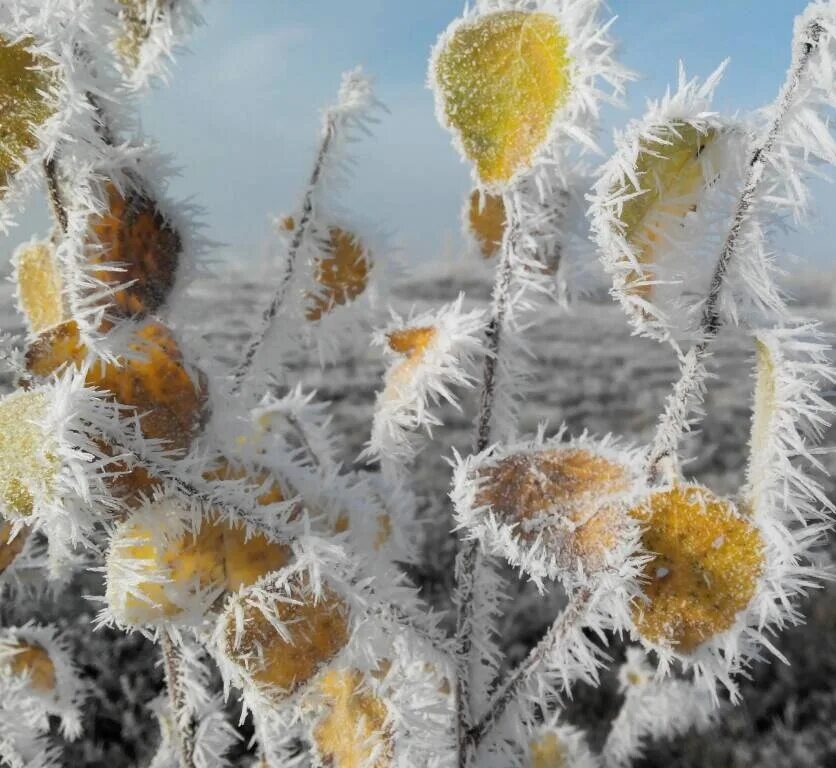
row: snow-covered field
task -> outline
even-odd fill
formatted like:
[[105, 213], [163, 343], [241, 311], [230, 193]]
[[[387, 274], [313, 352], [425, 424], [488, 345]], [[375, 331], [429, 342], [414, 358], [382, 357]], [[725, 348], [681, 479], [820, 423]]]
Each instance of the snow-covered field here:
[[[631, 336], [619, 308], [607, 301], [576, 304], [569, 315], [552, 306], [531, 333], [534, 373], [521, 413], [520, 433], [532, 432], [542, 420], [556, 428], [564, 421], [572, 432], [617, 433], [638, 442], [649, 439], [676, 369], [676, 361], [670, 348]], [[642, 766], [702, 766], [706, 768], [836, 766], [836, 590], [828, 589], [808, 601], [808, 625], [785, 633], [776, 643], [791, 664], [760, 665], [744, 689], [744, 705], [723, 713], [715, 733], [655, 746]], [[116, 635], [101, 633], [101, 641], [78, 646], [84, 670], [99, 689], [91, 715], [101, 744], [78, 744], [68, 756], [86, 764], [116, 766], [141, 764], [149, 749], [144, 705], [160, 681], [149, 646], [140, 638], [114, 640]], [[710, 382], [702, 428], [687, 441], [687, 472], [721, 492], [733, 493], [741, 482], [745, 462], [751, 383], [751, 340], [740, 330], [728, 329], [716, 344], [711, 366], [716, 378]], [[446, 461], [454, 448], [467, 452], [471, 441], [473, 396], [467, 396], [464, 412], [444, 409], [445, 426], [419, 459], [415, 481], [424, 501], [427, 563], [412, 574], [436, 605], [443, 608], [450, 577], [452, 550], [446, 494], [450, 471]], [[311, 366], [299, 371], [303, 382], [332, 404], [335, 429], [344, 437], [345, 463], [353, 463], [368, 432], [375, 393], [383, 370], [378, 352], [370, 348], [357, 358], [323, 372]], [[262, 283], [226, 281], [200, 285], [190, 292], [189, 304], [200, 312], [215, 356], [232, 361], [241, 350], [242, 312], [257, 312], [267, 297]], [[542, 597], [508, 573], [509, 611], [504, 625], [510, 660], [518, 659], [537, 638], [560, 604], [559, 593]], [[414, 302], [420, 308], [440, 305], [464, 288], [473, 302], [486, 300], [487, 283], [476, 278], [467, 285], [442, 279], [405, 281], [398, 288], [394, 304], [402, 311]], [[592, 718], [604, 724], [596, 735], [601, 737], [619, 702], [610, 678], [600, 691], [579, 689], [573, 710], [580, 722]], [[64, 625], [82, 624], [96, 608], [70, 599], [31, 607], [34, 612], [56, 617]], [[21, 324], [11, 313], [10, 286], [5, 284], [0, 295], [2, 329], [14, 333]], [[828, 306], [805, 307], [804, 314], [820, 319], [826, 328], [836, 331], [836, 311]], [[827, 455], [824, 460], [836, 471], [836, 458]]]

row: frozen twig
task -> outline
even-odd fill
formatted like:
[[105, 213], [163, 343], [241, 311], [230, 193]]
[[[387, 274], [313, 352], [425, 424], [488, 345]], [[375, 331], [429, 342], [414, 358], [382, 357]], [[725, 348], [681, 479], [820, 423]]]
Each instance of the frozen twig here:
[[543, 664], [551, 649], [557, 646], [583, 615], [594, 593], [592, 586], [578, 590], [538, 644], [531, 650], [525, 660], [514, 669], [501, 681], [489, 703], [486, 713], [464, 734], [470, 751], [474, 751], [491, 732], [493, 728], [499, 721], [509, 705], [516, 699], [522, 687]]
[[675, 457], [679, 443], [688, 426], [687, 415], [700, 396], [706, 375], [703, 363], [709, 352], [710, 343], [718, 333], [722, 323], [719, 305], [727, 273], [736, 251], [741, 233], [749, 219], [772, 152], [793, 103], [800, 84], [823, 32], [821, 24], [814, 20], [809, 24], [776, 103], [772, 122], [751, 157], [744, 187], [736, 205], [732, 223], [713, 273], [708, 294], [704, 303], [700, 324], [700, 341], [684, 356], [680, 377], [660, 419], [648, 461], [649, 474], [655, 477], [664, 461]]
[[[507, 314], [513, 275], [514, 252], [518, 244], [520, 224], [518, 219], [511, 217], [516, 209], [509, 193], [505, 198], [505, 208], [509, 217], [503, 237], [500, 261], [497, 266], [493, 291], [491, 316], [486, 333], [486, 354], [483, 371], [482, 387], [476, 431], [475, 452], [480, 453], [489, 446], [494, 403], [496, 395], [496, 382], [503, 331]], [[474, 612], [474, 591], [476, 575], [480, 567], [480, 557], [477, 540], [460, 540], [455, 569], [456, 580], [457, 640], [459, 673], [457, 679], [459, 754], [460, 766], [467, 766], [469, 761], [467, 732], [471, 724], [469, 697], [470, 680], [467, 673], [471, 653]]]
[[232, 395], [239, 393], [243, 383], [251, 369], [257, 355], [272, 328], [281, 307], [284, 301], [294, 273], [297, 256], [314, 217], [314, 198], [336, 130], [337, 122], [335, 113], [329, 113], [326, 117], [324, 130], [314, 166], [303, 201], [301, 214], [288, 249], [283, 273], [280, 282], [268, 308], [264, 311], [261, 328], [251, 337], [243, 358], [233, 375]]
[[194, 738], [191, 726], [184, 726], [184, 705], [181, 691], [180, 670], [180, 655], [168, 634], [164, 630], [160, 634], [160, 643], [164, 672], [178, 759], [181, 768], [194, 768]]

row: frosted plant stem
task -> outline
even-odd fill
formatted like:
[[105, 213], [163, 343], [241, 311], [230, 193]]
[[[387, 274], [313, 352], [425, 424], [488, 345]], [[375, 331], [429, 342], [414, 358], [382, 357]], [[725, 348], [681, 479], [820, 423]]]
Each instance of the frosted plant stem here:
[[709, 291], [704, 304], [700, 324], [700, 339], [683, 358], [680, 377], [660, 419], [648, 461], [648, 474], [654, 479], [665, 461], [674, 461], [679, 444], [688, 427], [688, 415], [699, 398], [705, 381], [706, 374], [703, 363], [707, 356], [711, 342], [717, 335], [722, 324], [719, 304], [726, 276], [735, 253], [742, 230], [752, 214], [753, 205], [766, 170], [768, 160], [794, 101], [799, 86], [823, 32], [821, 24], [814, 20], [807, 26], [803, 41], [795, 57], [774, 107], [774, 116], [764, 138], [752, 154], [744, 187], [736, 206], [732, 223], [713, 273]]
[[66, 233], [68, 226], [68, 216], [66, 208], [60, 188], [60, 183], [58, 179], [56, 159], [52, 157], [44, 161], [44, 170], [49, 201], [53, 215], [62, 232]]
[[[486, 352], [475, 441], [475, 453], [481, 452], [489, 446], [503, 328], [505, 324], [513, 275], [514, 251], [519, 235], [519, 222], [511, 192], [503, 197], [508, 220], [503, 237], [500, 262], [497, 266], [492, 297], [492, 311], [486, 334]], [[457, 692], [459, 763], [463, 768], [471, 764], [470, 745], [466, 735], [472, 719], [469, 702], [469, 672], [472, 643], [475, 580], [481, 563], [477, 540], [460, 540], [455, 566], [455, 603], [457, 607], [457, 638], [458, 661]]]
[[548, 653], [562, 642], [567, 634], [582, 618], [594, 592], [593, 586], [576, 591], [569, 603], [550, 627], [547, 633], [529, 653], [527, 657], [501, 681], [489, 703], [486, 713], [466, 732], [466, 739], [470, 748], [474, 752], [481, 742], [489, 735], [508, 707], [518, 696], [522, 687], [544, 664]]
[[251, 338], [241, 362], [233, 374], [231, 394], [238, 394], [246, 377], [250, 371], [257, 355], [272, 327], [284, 301], [294, 273], [297, 256], [313, 218], [314, 210], [314, 197], [336, 130], [336, 120], [330, 114], [327, 118], [316, 160], [303, 201], [302, 210], [299, 221], [294, 231], [285, 262], [284, 269], [279, 285], [268, 308], [263, 313], [262, 326]]
[[166, 632], [162, 631], [160, 635], [160, 644], [172, 723], [174, 739], [180, 768], [194, 768], [193, 755], [194, 747], [192, 729], [188, 727], [183, 727], [181, 720], [183, 704], [180, 688], [180, 655]]

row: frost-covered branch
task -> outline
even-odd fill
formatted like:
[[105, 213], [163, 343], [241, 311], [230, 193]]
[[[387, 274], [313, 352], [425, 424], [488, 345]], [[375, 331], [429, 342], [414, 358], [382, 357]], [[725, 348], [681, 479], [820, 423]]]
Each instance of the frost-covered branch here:
[[[475, 438], [475, 451], [479, 453], [486, 449], [490, 441], [493, 408], [496, 396], [496, 378], [514, 271], [514, 249], [518, 246], [519, 222], [512, 219], [506, 225], [501, 248], [501, 258], [496, 269], [490, 317], [486, 331], [486, 355], [483, 370], [481, 391]], [[460, 540], [455, 566], [456, 588], [454, 599], [457, 609], [457, 637], [459, 661], [459, 673], [457, 681], [460, 745], [460, 760], [467, 760], [465, 734], [471, 723], [469, 698], [471, 681], [469, 673], [475, 607], [474, 599], [477, 577], [481, 569], [487, 567], [481, 560], [477, 539]], [[515, 207], [510, 195], [506, 197], [506, 210], [510, 216]]]
[[756, 147], [750, 158], [745, 184], [736, 205], [731, 225], [714, 269], [708, 294], [703, 305], [699, 331], [702, 338], [683, 359], [681, 376], [659, 422], [648, 460], [649, 473], [655, 475], [663, 461], [674, 458], [680, 441], [687, 428], [687, 415], [699, 400], [705, 377], [704, 361], [708, 355], [711, 342], [719, 331], [722, 321], [719, 305], [727, 273], [734, 258], [743, 229], [754, 214], [753, 210], [773, 150], [795, 101], [797, 93], [824, 31], [819, 21], [813, 20], [806, 27], [785, 82], [773, 109], [773, 116], [765, 134]]
[[293, 218], [293, 231], [284, 262], [284, 268], [278, 285], [269, 305], [264, 311], [260, 326], [251, 336], [241, 361], [233, 373], [231, 391], [233, 396], [240, 391], [288, 298], [296, 271], [299, 254], [317, 224], [318, 208], [329, 171], [339, 162], [339, 150], [344, 142], [351, 139], [351, 129], [357, 127], [366, 132], [371, 121], [370, 113], [373, 108], [381, 106], [374, 98], [371, 81], [358, 68], [344, 74], [337, 103], [325, 111], [319, 146], [309, 180], [304, 193], [298, 221]]
[[191, 719], [184, 711], [182, 690], [181, 669], [182, 662], [180, 653], [175, 647], [169, 635], [164, 630], [160, 635], [160, 646], [172, 724], [175, 731], [175, 738], [180, 768], [195, 768], [193, 759], [194, 745], [193, 741], [192, 724], [183, 722]]
[[525, 660], [507, 674], [497, 687], [489, 703], [485, 714], [466, 732], [466, 739], [473, 747], [477, 747], [482, 741], [488, 737], [507, 709], [516, 699], [525, 683], [546, 663], [547, 656], [564, 640], [566, 636], [583, 618], [595, 590], [590, 587], [578, 590], [542, 639], [529, 653]]

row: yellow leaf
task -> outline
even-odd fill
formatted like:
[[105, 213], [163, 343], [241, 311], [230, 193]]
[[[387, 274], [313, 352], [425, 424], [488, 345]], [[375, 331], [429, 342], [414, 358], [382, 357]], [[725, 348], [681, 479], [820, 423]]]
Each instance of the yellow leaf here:
[[325, 704], [326, 710], [313, 729], [313, 739], [318, 753], [324, 764], [342, 768], [385, 768], [392, 765], [392, 751], [391, 736], [387, 728], [387, 709], [385, 703], [368, 689], [361, 673], [355, 670], [327, 670], [320, 679], [318, 687]]
[[740, 515], [731, 503], [717, 497], [701, 486], [683, 485], [654, 492], [630, 514], [645, 526], [641, 541], [643, 550], [656, 554], [644, 566], [642, 588], [646, 600], [637, 601], [633, 607], [633, 618], [640, 635], [651, 642], [674, 645], [679, 652], [691, 653], [702, 643], [729, 629], [754, 596], [765, 565], [765, 548], [758, 529]]
[[27, 151], [33, 150], [38, 145], [34, 129], [42, 125], [56, 110], [47, 95], [53, 82], [53, 76], [48, 70], [52, 63], [41, 57], [33, 55], [27, 48], [33, 42], [28, 38], [12, 45], [0, 35], [0, 189], [5, 188], [10, 178], [24, 161]]
[[[706, 150], [713, 145], [719, 134], [715, 128], [702, 132], [691, 124], [676, 122], [659, 134], [663, 142], [642, 142], [634, 171], [641, 185], [639, 190], [630, 180], [616, 193], [628, 194], [642, 193], [624, 202], [620, 219], [623, 225], [625, 237], [632, 247], [640, 264], [651, 265], [658, 261], [658, 250], [665, 245], [664, 228], [695, 210], [706, 187], [713, 179], [709, 177], [705, 157]], [[633, 292], [646, 297], [650, 295], [652, 286], [643, 285], [635, 288]], [[636, 272], [627, 277], [631, 283], [643, 277]], [[644, 272], [645, 279], [652, 279], [651, 272]]]
[[459, 136], [466, 156], [475, 164], [480, 180], [487, 185], [503, 185], [518, 172], [531, 166], [537, 153], [548, 139], [555, 114], [566, 101], [570, 87], [569, 62], [566, 40], [555, 17], [543, 12], [503, 11], [480, 16], [460, 24], [442, 45], [434, 69], [435, 85], [447, 123]]
[[19, 249], [15, 256], [16, 267], [15, 272], [19, 307], [26, 316], [30, 330], [37, 333], [61, 323], [65, 320], [62, 294], [62, 280], [52, 244], [48, 241], [27, 244]]

